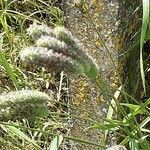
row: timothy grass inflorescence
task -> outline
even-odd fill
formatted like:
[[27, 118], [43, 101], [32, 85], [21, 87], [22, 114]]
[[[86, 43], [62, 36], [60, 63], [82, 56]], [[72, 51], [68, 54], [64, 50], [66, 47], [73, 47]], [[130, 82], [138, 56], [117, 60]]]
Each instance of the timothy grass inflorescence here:
[[38, 116], [42, 114], [39, 112], [37, 112], [41, 109], [44, 113], [48, 112], [47, 107], [46, 109], [46, 104], [47, 102], [52, 100], [52, 97], [47, 95], [46, 93], [35, 90], [22, 90], [18, 91], [11, 92], [4, 94], [0, 95], [0, 120], [5, 120], [5, 121], [9, 120], [13, 120], [25, 118], [31, 119], [31, 118], [33, 119]]
[[34, 24], [29, 27], [27, 31], [30, 36], [35, 40], [35, 46], [26, 48], [21, 51], [20, 55], [22, 62], [24, 62], [28, 64], [33, 64], [37, 66], [43, 66], [47, 68], [52, 69], [57, 72], [64, 70], [67, 72], [76, 72], [83, 75], [83, 74], [86, 75], [91, 78], [95, 78], [99, 73], [99, 70], [97, 64], [96, 64], [94, 59], [90, 57], [90, 56], [82, 46], [79, 41], [75, 38], [73, 36], [70, 31], [63, 27], [60, 27], [50, 28], [45, 25], [38, 25], [34, 23]]

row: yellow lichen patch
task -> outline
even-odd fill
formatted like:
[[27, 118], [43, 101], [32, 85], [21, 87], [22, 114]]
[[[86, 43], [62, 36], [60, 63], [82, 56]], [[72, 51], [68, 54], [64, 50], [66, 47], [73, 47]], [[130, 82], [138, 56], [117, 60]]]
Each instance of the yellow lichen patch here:
[[95, 100], [97, 104], [100, 104], [105, 101], [104, 98], [104, 96], [99, 94], [96, 96], [95, 95], [94, 102]]
[[118, 87], [118, 79], [115, 71], [112, 71], [112, 73], [110, 79], [111, 85], [109, 86], [116, 88]]
[[79, 117], [89, 118], [90, 117], [89, 102], [89, 98], [90, 84], [89, 84], [87, 79], [85, 77], [81, 76], [77, 78], [74, 79], [76, 80], [73, 80], [74, 91], [73, 98], [73, 103], [76, 107], [77, 112], [76, 112]]
[[88, 97], [89, 87], [89, 85], [85, 78], [80, 77], [79, 79], [75, 81], [76, 83], [75, 82], [76, 86], [76, 90], [75, 95], [73, 99], [74, 99], [74, 103], [77, 107], [78, 106], [82, 103], [85, 103]]
[[121, 35], [118, 35], [113, 38], [112, 36], [112, 40], [114, 45], [116, 49], [116, 50], [120, 50], [123, 46], [123, 37], [122, 39]]
[[120, 75], [121, 79], [124, 75], [124, 63], [120, 61], [118, 63], [118, 71]]
[[102, 1], [100, 0], [92, 0], [92, 4], [95, 8], [97, 13], [98, 12], [101, 12], [102, 11], [104, 7]]
[[98, 38], [95, 42], [96, 47], [98, 47], [102, 46], [102, 44], [100, 40]]

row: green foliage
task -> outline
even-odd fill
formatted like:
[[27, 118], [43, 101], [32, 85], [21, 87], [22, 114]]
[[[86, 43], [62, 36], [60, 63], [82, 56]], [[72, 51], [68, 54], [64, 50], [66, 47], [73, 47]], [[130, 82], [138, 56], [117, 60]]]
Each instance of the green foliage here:
[[59, 147], [63, 140], [63, 136], [62, 135], [58, 135], [60, 136], [57, 136], [53, 139], [49, 148], [47, 149], [50, 150], [58, 150]]
[[5, 128], [10, 132], [11, 132], [16, 135], [23, 140], [25, 140], [33, 144], [37, 149], [41, 150], [41, 148], [37, 145], [35, 141], [31, 139], [26, 135], [18, 129], [16, 127], [8, 125], [5, 125]]
[[14, 85], [16, 89], [19, 89], [19, 85], [16, 77], [14, 71], [13, 73], [13, 69], [11, 69], [11, 67], [9, 63], [8, 63], [4, 53], [2, 52], [3, 48], [2, 49], [3, 41], [3, 34], [1, 34], [0, 39], [1, 37], [0, 44], [0, 52], [1, 50], [0, 55], [0, 61], [1, 63], [4, 67], [6, 71], [6, 72], [10, 77], [13, 82]]
[[142, 18], [143, 20], [141, 30], [140, 46], [140, 65], [141, 75], [144, 91], [145, 92], [146, 92], [145, 81], [145, 76], [143, 62], [143, 48], [144, 42], [146, 38], [149, 33], [147, 32], [148, 30], [148, 28], [150, 20], [149, 21], [150, 7], [149, 0], [145, 0], [141, 1], [143, 2], [143, 18]]
[[4, 66], [7, 73], [10, 77], [13, 82], [16, 89], [19, 89], [19, 86], [15, 75], [13, 71], [10, 66], [10, 65], [7, 61], [7, 59], [6, 59], [4, 54], [1, 52], [0, 53], [0, 59], [3, 66]]

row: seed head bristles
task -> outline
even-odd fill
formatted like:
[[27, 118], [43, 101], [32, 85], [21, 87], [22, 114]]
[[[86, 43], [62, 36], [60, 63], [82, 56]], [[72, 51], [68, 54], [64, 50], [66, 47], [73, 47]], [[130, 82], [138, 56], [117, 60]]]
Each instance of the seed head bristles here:
[[46, 36], [42, 36], [37, 40], [35, 45], [38, 47], [47, 47], [47, 48], [56, 50], [56, 52], [61, 52], [66, 51], [66, 50], [68, 47], [66, 43], [55, 38], [56, 37]]
[[[18, 91], [10, 92], [6, 94], [2, 94], [0, 97], [0, 120], [6, 121], [11, 120], [22, 120], [22, 118], [27, 118], [32, 121], [37, 117], [42, 116], [48, 115], [48, 110], [46, 106], [46, 103], [50, 103], [53, 98], [51, 97], [53, 96], [49, 96], [43, 92], [42, 92], [35, 90], [22, 90]], [[38, 110], [42, 110], [42, 114], [41, 111]]]
[[70, 31], [69, 31], [64, 27], [63, 27], [57, 26], [59, 27], [55, 27], [53, 30], [53, 33], [56, 37], [58, 39], [62, 41], [63, 41], [68, 44], [74, 48], [79, 48], [80, 46], [80, 42], [74, 37]]
[[57, 72], [64, 70], [68, 72], [77, 72], [83, 74], [84, 70], [82, 66], [77, 61], [72, 59], [72, 58], [66, 56], [61, 53], [59, 53], [55, 52], [51, 49], [40, 47], [29, 47], [24, 49], [23, 49], [20, 54], [20, 57], [23, 63], [34, 65], [39, 67], [41, 66], [45, 67], [49, 69], [51, 69]]
[[55, 72], [59, 72], [63, 70], [64, 70], [68, 72], [72, 72], [76, 73], [77, 72], [80, 74], [84, 74], [91, 78], [98, 75], [99, 73], [99, 68], [94, 59], [90, 56], [86, 50], [78, 40], [74, 37], [70, 31], [69, 31], [64, 27], [55, 27], [54, 29], [50, 28], [45, 25], [38, 25], [34, 23], [34, 24], [29, 27], [28, 32], [35, 40], [36, 41], [35, 46], [37, 47], [30, 47], [26, 48], [21, 52], [20, 57], [21, 55], [21, 60], [27, 64], [31, 64], [35, 65], [39, 67], [41, 66], [45, 67], [49, 69], [53, 69]]
[[65, 27], [62, 27], [58, 26], [60, 27], [56, 27], [52, 30], [54, 30], [53, 34], [55, 34], [56, 38], [60, 40], [66, 42], [64, 43], [68, 44], [68, 52], [70, 55], [70, 56], [74, 58], [75, 57], [76, 59], [80, 59], [80, 58], [82, 59], [86, 57], [87, 54], [88, 56], [88, 54], [84, 48], [83, 49], [83, 45], [79, 42], [79, 40], [74, 37], [71, 32], [66, 29]]
[[36, 23], [32, 23], [34, 24], [30, 25], [28, 29], [27, 28], [27, 32], [29, 35], [30, 36], [35, 40], [39, 39], [41, 36], [48, 35], [52, 36], [53, 35], [52, 31], [53, 33], [53, 29], [50, 29], [52, 28], [45, 26], [47, 25], [37, 25]]
[[49, 36], [43, 36], [37, 40], [35, 45], [38, 47], [47, 47], [49, 49], [53, 49], [55, 53], [56, 52], [61, 53], [65, 55], [73, 58], [74, 59], [78, 59], [77, 56], [80, 56], [82, 52], [80, 51], [82, 50], [74, 50], [71, 46], [67, 45], [68, 44], [63, 41], [61, 41], [53, 37]]
[[41, 104], [51, 99], [46, 93], [35, 90], [22, 90], [18, 91], [10, 92], [6, 94], [0, 95], [0, 106], [3, 105], [8, 105], [9, 103], [13, 103], [15, 104], [16, 102], [27, 101], [29, 102], [30, 100], [30, 103], [41, 103]]
[[[36, 44], [37, 46], [51, 48], [55, 50], [53, 51], [61, 52], [65, 54], [66, 55], [70, 56], [70, 57], [78, 59], [82, 57], [82, 59], [85, 58], [86, 55], [89, 55], [84, 53], [86, 53], [86, 52], [84, 48], [82, 48], [82, 44], [74, 37], [73, 36], [71, 32], [69, 31], [64, 27], [56, 27], [53, 29], [50, 28], [45, 25], [38, 25], [35, 23], [28, 28], [28, 33], [30, 30], [30, 35], [35, 35], [35, 39], [37, 39]], [[56, 38], [54, 37], [52, 36], [56, 36]], [[48, 36], [43, 36], [46, 35]]]

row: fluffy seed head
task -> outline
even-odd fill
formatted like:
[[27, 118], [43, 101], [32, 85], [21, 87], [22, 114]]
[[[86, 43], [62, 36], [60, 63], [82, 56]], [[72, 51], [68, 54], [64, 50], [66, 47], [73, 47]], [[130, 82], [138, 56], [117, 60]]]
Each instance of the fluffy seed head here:
[[38, 25], [35, 23], [32, 24], [32, 26], [31, 24], [27, 30], [27, 32], [29, 35], [30, 36], [34, 39], [35, 39], [35, 40], [39, 38], [43, 35], [52, 35], [52, 29], [48, 27], [45, 25]]
[[[50, 102], [53, 98], [42, 92], [35, 90], [19, 90], [21, 91], [8, 92], [10, 93], [0, 95], [0, 120], [6, 121], [11, 120], [19, 120], [23, 118], [25, 118], [33, 120], [37, 117], [42, 116], [40, 115], [45, 115], [49, 112], [48, 111], [46, 107], [46, 102]], [[42, 113], [38, 110], [41, 110], [42, 108]]]
[[55, 48], [57, 52], [57, 49], [59, 53], [60, 52], [67, 49], [67, 44], [65, 42], [61, 41], [54, 37], [48, 36], [41, 36], [36, 42], [36, 46], [39, 47], [46, 47], [50, 49], [54, 49], [55, 51]]
[[30, 47], [23, 49], [20, 54], [20, 57], [23, 63], [28, 64], [34, 65], [40, 67], [38, 66], [42, 66], [55, 71], [58, 72], [64, 70], [68, 72], [76, 72], [83, 73], [83, 69], [82, 65], [80, 65], [77, 61], [72, 59], [72, 58], [66, 56], [61, 53], [54, 52], [53, 49], [51, 49], [40, 47]]
[[56, 27], [53, 29], [50, 28], [45, 25], [40, 25], [34, 24], [29, 27], [28, 32], [35, 40], [36, 41], [35, 46], [36, 47], [30, 47], [26, 48], [22, 51], [21, 52], [20, 56], [22, 61], [30, 64], [34, 64], [38, 66], [43, 66], [48, 68], [53, 69], [57, 72], [63, 70], [67, 71], [68, 72], [75, 72], [75, 71], [86, 74], [88, 77], [97, 76], [99, 73], [99, 69], [95, 61], [87, 52], [82, 46], [78, 40], [72, 35], [70, 31], [63, 27]]

